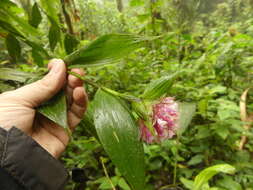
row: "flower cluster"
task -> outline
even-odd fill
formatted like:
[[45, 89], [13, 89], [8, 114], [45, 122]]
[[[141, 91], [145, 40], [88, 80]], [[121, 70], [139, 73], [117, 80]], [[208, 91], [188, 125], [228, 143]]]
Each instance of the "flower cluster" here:
[[144, 120], [139, 120], [139, 123], [141, 135], [141, 139], [147, 143], [160, 142], [164, 140], [172, 138], [175, 134], [175, 133], [178, 128], [179, 111], [178, 104], [172, 97], [167, 97], [162, 99], [159, 103], [152, 105], [152, 114], [151, 118], [152, 122], [152, 129], [151, 129], [146, 125]]

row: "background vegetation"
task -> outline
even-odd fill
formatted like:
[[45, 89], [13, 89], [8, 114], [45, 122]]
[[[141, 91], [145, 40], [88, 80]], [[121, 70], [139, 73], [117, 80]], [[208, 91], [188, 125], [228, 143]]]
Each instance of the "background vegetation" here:
[[[146, 168], [146, 177], [147, 189], [156, 190], [189, 189], [191, 181], [203, 169], [216, 164], [227, 163], [233, 165], [237, 172], [233, 175], [220, 174], [214, 177], [204, 189], [231, 190], [253, 190], [253, 137], [251, 129], [245, 131], [244, 126], [251, 125], [251, 118], [241, 118], [240, 114], [246, 110], [239, 107], [240, 97], [245, 90], [252, 86], [253, 80], [253, 0], [117, 0], [38, 0], [22, 0], [16, 1], [18, 7], [14, 7], [5, 0], [0, 3], [0, 67], [12, 67], [22, 71], [31, 72], [38, 72], [43, 70], [50, 57], [61, 57], [84, 45], [102, 35], [110, 33], [127, 33], [150, 36], [162, 36], [160, 38], [147, 44], [116, 64], [103, 67], [86, 68], [87, 77], [102, 85], [106, 86], [121, 92], [128, 92], [137, 96], [143, 93], [145, 84], [162, 76], [167, 76], [179, 71], [184, 71], [174, 83], [168, 94], [179, 100], [197, 103], [197, 111], [191, 124], [180, 138], [166, 141], [160, 144], [144, 145]], [[112, 189], [110, 182], [114, 183], [115, 189], [129, 190], [127, 183], [108, 158], [102, 147], [86, 126], [85, 123], [81, 123], [74, 135], [71, 143], [62, 159], [68, 169], [77, 168], [83, 168], [85, 173], [79, 183], [70, 182], [65, 189], [88, 190], [95, 190]], [[0, 92], [18, 87], [20, 83], [24, 83], [25, 77], [16, 82], [0, 80]], [[252, 100], [249, 92], [247, 103], [248, 113], [252, 112]], [[91, 101], [95, 92], [93, 87], [86, 87]], [[239, 148], [242, 135], [246, 136], [247, 140], [243, 148]], [[104, 171], [108, 172], [110, 180], [105, 175]]]

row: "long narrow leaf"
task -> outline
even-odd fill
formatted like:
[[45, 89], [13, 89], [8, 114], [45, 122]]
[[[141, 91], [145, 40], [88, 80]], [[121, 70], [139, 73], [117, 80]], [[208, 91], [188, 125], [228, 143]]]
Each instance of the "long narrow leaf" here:
[[60, 42], [60, 32], [61, 32], [59, 27], [56, 25], [52, 24], [50, 27], [49, 31], [49, 35], [48, 35], [51, 52], [52, 50], [53, 52], [58, 42]]
[[37, 3], [35, 2], [32, 8], [31, 17], [29, 21], [30, 25], [31, 25], [36, 28], [37, 28], [40, 23], [42, 19], [42, 17]]
[[179, 72], [172, 75], [162, 77], [153, 81], [149, 84], [147, 86], [145, 90], [143, 96], [142, 94], [142, 98], [149, 100], [155, 100], [159, 98], [165, 94], [168, 93], [169, 90], [173, 84], [174, 80], [178, 77], [181, 72]]
[[8, 23], [0, 19], [0, 27], [6, 31], [7, 31], [16, 36], [18, 36], [22, 38], [24, 38], [23, 34], [21, 34], [21, 32], [15, 28], [15, 27]]
[[95, 100], [95, 113], [94, 118], [96, 130], [100, 140], [105, 150], [108, 154], [111, 159], [131, 186], [133, 190], [143, 190], [144, 188], [145, 175], [144, 164], [144, 153], [142, 144], [139, 139], [138, 128], [130, 112], [124, 102], [113, 96], [101, 90], [96, 93]]
[[138, 36], [133, 35], [121, 34], [109, 34], [101, 37], [91, 43], [91, 44], [76, 51], [64, 58], [65, 62], [67, 63], [69, 67], [79, 67], [94, 66], [106, 64], [111, 63], [113, 63], [126, 56], [126, 55], [140, 47], [142, 43], [148, 40], [147, 38], [142, 38]]
[[41, 44], [35, 40], [29, 38], [25, 36], [24, 35], [18, 28], [11, 24], [4, 21], [0, 19], [0, 27], [4, 30], [8, 32], [17, 37], [25, 43], [30, 46], [35, 50], [41, 52], [43, 54], [44, 58], [48, 58], [50, 57], [46, 50], [44, 49], [42, 44]]
[[16, 38], [16, 37], [11, 34], [8, 34], [5, 41], [6, 42], [6, 46], [9, 54], [11, 58], [15, 61], [18, 60], [21, 54], [21, 47], [19, 42]]
[[76, 48], [79, 43], [79, 42], [76, 38], [76, 37], [67, 33], [66, 33], [64, 37], [64, 47], [67, 54], [69, 54], [73, 52]]
[[203, 185], [210, 179], [215, 175], [219, 173], [220, 172], [228, 174], [233, 174], [235, 172], [235, 168], [232, 166], [228, 164], [219, 164], [205, 169], [199, 173], [196, 177], [194, 181], [194, 185], [193, 190], [200, 190]]
[[84, 131], [98, 139], [98, 137], [95, 126], [94, 121], [94, 106], [93, 102], [90, 102], [88, 106], [88, 108], [82, 120], [79, 125], [83, 128]]
[[40, 0], [40, 4], [41, 2], [42, 7], [45, 11], [44, 14], [45, 12], [50, 19], [51, 24], [54, 24], [51, 22], [53, 22], [58, 25], [60, 24], [59, 19], [57, 14], [60, 13], [60, 0]]
[[23, 83], [27, 81], [27, 80], [37, 76], [34, 74], [25, 72], [17, 70], [18, 69], [4, 68], [0, 68], [0, 80], [6, 80], [15, 81]]
[[11, 24], [13, 23], [17, 25], [20, 30], [21, 31], [25, 34], [27, 35], [25, 36], [39, 36], [40, 34], [40, 33], [37, 29], [33, 27], [23, 18], [10, 11], [6, 10], [1, 10], [1, 13], [6, 16], [4, 17], [7, 18], [10, 20]]

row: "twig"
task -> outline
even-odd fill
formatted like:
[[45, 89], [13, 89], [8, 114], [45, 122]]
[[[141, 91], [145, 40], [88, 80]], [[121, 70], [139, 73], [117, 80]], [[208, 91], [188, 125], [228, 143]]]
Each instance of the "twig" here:
[[73, 35], [74, 35], [74, 32], [70, 16], [69, 15], [66, 10], [65, 3], [65, 1], [63, 0], [61, 0], [62, 11], [66, 22], [68, 28], [68, 32]]
[[111, 185], [112, 189], [112, 190], [116, 190], [116, 189], [113, 184], [110, 178], [106, 168], [104, 164], [103, 159], [101, 156], [100, 158], [104, 172], [106, 177], [109, 181]]

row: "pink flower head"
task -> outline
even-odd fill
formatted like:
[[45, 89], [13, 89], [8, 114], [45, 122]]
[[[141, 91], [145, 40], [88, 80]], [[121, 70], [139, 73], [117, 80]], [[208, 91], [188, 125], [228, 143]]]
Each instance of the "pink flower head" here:
[[167, 97], [162, 99], [159, 103], [152, 105], [152, 126], [154, 130], [151, 132], [149, 128], [145, 125], [144, 121], [142, 120], [139, 121], [140, 126], [141, 138], [144, 141], [148, 143], [156, 142], [160, 142], [164, 140], [172, 138], [175, 134], [177, 129], [178, 129], [178, 122], [179, 114], [178, 103], [176, 103], [172, 97]]

